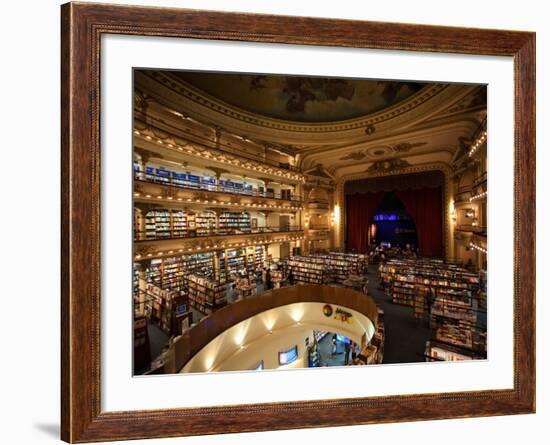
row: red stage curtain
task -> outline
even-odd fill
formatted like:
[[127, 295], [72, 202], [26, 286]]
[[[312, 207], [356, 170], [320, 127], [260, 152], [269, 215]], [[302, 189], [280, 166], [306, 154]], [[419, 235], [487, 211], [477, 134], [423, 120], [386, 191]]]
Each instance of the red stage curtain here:
[[395, 192], [409, 214], [415, 223], [419, 245], [420, 255], [432, 257], [442, 257], [442, 191], [440, 186], [436, 188], [426, 188], [411, 190], [399, 190]]
[[367, 251], [368, 245], [368, 232], [371, 221], [382, 202], [385, 192], [375, 192], [347, 195], [346, 198], [346, 236], [347, 248], [361, 252]]

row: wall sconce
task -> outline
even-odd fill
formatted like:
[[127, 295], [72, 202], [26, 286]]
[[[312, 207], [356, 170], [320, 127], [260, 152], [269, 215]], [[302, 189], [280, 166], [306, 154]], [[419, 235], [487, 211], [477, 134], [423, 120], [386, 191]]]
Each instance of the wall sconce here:
[[337, 203], [334, 207], [334, 210], [333, 215], [335, 224], [340, 224], [340, 220], [341, 214], [340, 207]]

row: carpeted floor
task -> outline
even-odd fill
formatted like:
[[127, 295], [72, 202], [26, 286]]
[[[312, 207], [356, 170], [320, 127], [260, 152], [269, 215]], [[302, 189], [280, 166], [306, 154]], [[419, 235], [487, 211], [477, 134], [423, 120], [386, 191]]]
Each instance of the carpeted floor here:
[[369, 265], [369, 294], [384, 311], [385, 331], [386, 336], [385, 343], [384, 359], [383, 363], [387, 364], [394, 363], [402, 363], [421, 362], [425, 361], [424, 357], [425, 343], [430, 337], [430, 332], [428, 321], [415, 319], [413, 315], [413, 308], [395, 304], [391, 302], [391, 297], [385, 294], [379, 287], [380, 276], [377, 265]]

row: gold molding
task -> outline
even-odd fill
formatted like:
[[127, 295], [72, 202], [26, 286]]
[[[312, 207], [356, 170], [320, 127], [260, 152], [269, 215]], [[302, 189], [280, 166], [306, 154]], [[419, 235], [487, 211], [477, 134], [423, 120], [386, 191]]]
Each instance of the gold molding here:
[[340, 121], [324, 123], [299, 123], [266, 117], [237, 108], [211, 96], [188, 83], [171, 75], [165, 71], [152, 71], [141, 73], [171, 90], [184, 98], [231, 119], [237, 120], [249, 125], [254, 125], [271, 129], [295, 132], [306, 132], [315, 133], [336, 132], [357, 129], [374, 129], [376, 124], [412, 110], [447, 88], [448, 84], [433, 84], [426, 87], [414, 94], [409, 98], [385, 109], [362, 117]]

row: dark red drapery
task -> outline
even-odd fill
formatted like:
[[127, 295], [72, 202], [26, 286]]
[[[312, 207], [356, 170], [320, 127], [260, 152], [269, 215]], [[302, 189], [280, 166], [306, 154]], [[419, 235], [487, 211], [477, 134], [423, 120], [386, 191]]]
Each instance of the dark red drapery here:
[[430, 188], [399, 190], [395, 192], [405, 208], [415, 223], [420, 251], [421, 256], [438, 257], [442, 256], [442, 194], [441, 186], [436, 188]]
[[368, 231], [371, 220], [380, 206], [386, 192], [381, 191], [379, 192], [374, 192], [346, 195], [346, 241], [348, 249], [355, 250], [362, 252], [366, 251], [368, 247]]

